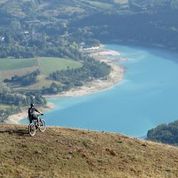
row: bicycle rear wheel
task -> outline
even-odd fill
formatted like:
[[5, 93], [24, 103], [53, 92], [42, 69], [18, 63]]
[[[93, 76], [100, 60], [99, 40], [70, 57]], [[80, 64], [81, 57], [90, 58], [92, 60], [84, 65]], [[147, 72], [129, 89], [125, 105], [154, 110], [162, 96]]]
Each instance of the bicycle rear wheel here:
[[46, 130], [46, 125], [44, 120], [42, 119], [40, 119], [39, 124], [39, 129], [42, 133], [43, 132]]
[[28, 129], [28, 133], [29, 131], [30, 136], [35, 136], [36, 132], [36, 127], [34, 123], [30, 123], [32, 124], [29, 124]]

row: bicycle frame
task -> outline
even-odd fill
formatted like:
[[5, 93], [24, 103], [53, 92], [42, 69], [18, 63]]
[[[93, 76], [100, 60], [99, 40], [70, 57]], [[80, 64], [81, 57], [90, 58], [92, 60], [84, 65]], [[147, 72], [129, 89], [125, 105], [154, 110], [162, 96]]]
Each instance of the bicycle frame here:
[[[40, 114], [36, 116], [38, 117], [37, 118], [32, 120], [32, 124], [31, 122], [28, 127], [29, 133], [32, 137], [33, 136], [37, 133], [36, 132], [38, 128], [41, 132], [44, 132], [46, 130], [45, 121], [38, 116], [42, 115], [44, 114]], [[32, 129], [34, 125], [34, 127], [36, 128]]]

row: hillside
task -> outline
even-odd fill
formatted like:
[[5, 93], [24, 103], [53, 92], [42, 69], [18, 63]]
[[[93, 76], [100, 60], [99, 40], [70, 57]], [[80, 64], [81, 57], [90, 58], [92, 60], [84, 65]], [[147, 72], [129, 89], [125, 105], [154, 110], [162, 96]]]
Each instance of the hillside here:
[[147, 132], [147, 139], [149, 140], [165, 143], [174, 145], [178, 145], [178, 120], [173, 122], [172, 122], [168, 124], [163, 124], [159, 125], [156, 127], [152, 129]]
[[178, 12], [178, 0], [106, 0], [53, 0], [49, 1], [45, 0], [12, 0], [14, 1], [3, 0], [0, 3], [0, 58], [12, 56], [18, 58], [26, 58], [38, 56], [63, 57], [78, 58], [77, 47], [82, 43], [89, 45], [99, 44], [99, 41], [107, 43], [112, 42], [125, 42], [143, 45], [143, 44], [159, 46], [164, 46], [166, 49], [177, 50], [177, 42], [178, 24], [177, 20]]
[[178, 178], [178, 148], [145, 141], [141, 141], [133, 138], [129, 138], [118, 134], [105, 133], [59, 128], [56, 127], [47, 129], [46, 133], [39, 133], [33, 138], [28, 135], [26, 126], [10, 125], [0, 125], [0, 177], [4, 178], [7, 177], [21, 177], [25, 178], [36, 177], [51, 177], [74, 178], [80, 177], [93, 178], [95, 177], [102, 178], [140, 178]]

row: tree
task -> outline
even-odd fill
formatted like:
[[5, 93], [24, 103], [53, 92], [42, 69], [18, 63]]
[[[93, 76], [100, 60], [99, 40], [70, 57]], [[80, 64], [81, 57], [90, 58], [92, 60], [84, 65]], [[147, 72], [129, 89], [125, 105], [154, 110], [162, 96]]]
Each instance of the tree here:
[[176, 122], [173, 122], [169, 124], [162, 124], [153, 129], [149, 130], [147, 134], [147, 139], [160, 142], [171, 144], [178, 144], [178, 121], [174, 121]]

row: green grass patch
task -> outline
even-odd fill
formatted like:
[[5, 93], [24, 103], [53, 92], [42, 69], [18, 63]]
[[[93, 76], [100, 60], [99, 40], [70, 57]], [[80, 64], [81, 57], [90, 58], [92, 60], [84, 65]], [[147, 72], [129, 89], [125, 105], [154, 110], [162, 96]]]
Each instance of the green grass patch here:
[[[8, 58], [0, 59], [0, 80], [2, 80], [2, 81], [7, 78], [11, 78], [12, 76], [16, 75], [20, 76], [25, 75], [34, 71], [35, 70], [39, 69], [41, 72], [40, 76], [38, 76], [38, 82], [34, 84], [27, 87], [15, 88], [18, 90], [22, 89], [25, 90], [41, 89], [43, 87], [49, 87], [53, 81], [52, 80], [48, 80], [46, 79], [50, 73], [62, 70], [70, 69], [74, 69], [82, 67], [82, 65], [81, 63], [74, 60], [62, 58], [50, 57], [39, 57], [39, 58], [19, 59], [10, 59]], [[56, 83], [60, 84], [59, 82]]]
[[30, 67], [36, 66], [37, 64], [37, 60], [35, 58], [25, 59], [16, 59], [2, 58], [4, 59], [0, 59], [0, 71], [12, 70], [25, 68]]
[[0, 104], [0, 110], [5, 110], [11, 108], [11, 106], [9, 105], [4, 104]]
[[60, 70], [65, 70], [69, 68], [72, 69], [73, 67], [73, 69], [82, 67], [82, 64], [79, 62], [73, 60], [61, 58], [47, 57], [41, 57], [39, 58], [38, 59], [38, 63], [40, 70], [44, 75], [48, 75], [53, 72]]

